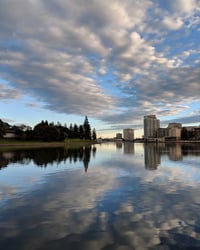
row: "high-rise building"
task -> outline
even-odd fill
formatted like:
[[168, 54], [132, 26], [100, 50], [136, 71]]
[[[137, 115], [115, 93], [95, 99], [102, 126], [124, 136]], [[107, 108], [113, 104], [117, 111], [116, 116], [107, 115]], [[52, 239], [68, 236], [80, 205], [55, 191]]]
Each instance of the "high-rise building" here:
[[181, 129], [182, 128], [182, 124], [180, 123], [169, 123], [168, 126], [168, 128], [180, 128]]
[[155, 115], [147, 115], [149, 116], [144, 116], [144, 139], [155, 138], [157, 137], [157, 131], [160, 126], [160, 122], [156, 117]]
[[168, 129], [166, 128], [158, 128], [157, 133], [157, 137], [160, 138], [164, 138], [168, 136]]
[[123, 132], [123, 136], [124, 140], [129, 141], [133, 141], [134, 139], [134, 129], [128, 128], [129, 129], [124, 129]]
[[168, 126], [168, 135], [169, 137], [173, 137], [177, 139], [180, 139], [181, 137], [181, 132], [182, 124], [180, 123], [169, 123]]
[[122, 140], [122, 133], [116, 133], [116, 139], [121, 140]]

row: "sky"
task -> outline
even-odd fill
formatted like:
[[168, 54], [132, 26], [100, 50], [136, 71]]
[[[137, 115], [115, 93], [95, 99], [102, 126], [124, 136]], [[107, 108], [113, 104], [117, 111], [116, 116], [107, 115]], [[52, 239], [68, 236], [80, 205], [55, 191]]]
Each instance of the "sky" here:
[[155, 114], [164, 128], [170, 122], [181, 122], [184, 126], [200, 125], [200, 0], [168, 0], [164, 1], [144, 0], [56, 0], [0, 0], [0, 119], [13, 124], [25, 124], [33, 127], [42, 120], [46, 120], [68, 125], [76, 123], [81, 125], [87, 115], [91, 126], [97, 130], [97, 136], [106, 137], [112, 137], [125, 128], [133, 128], [138, 136], [143, 134], [143, 116], [151, 114]]

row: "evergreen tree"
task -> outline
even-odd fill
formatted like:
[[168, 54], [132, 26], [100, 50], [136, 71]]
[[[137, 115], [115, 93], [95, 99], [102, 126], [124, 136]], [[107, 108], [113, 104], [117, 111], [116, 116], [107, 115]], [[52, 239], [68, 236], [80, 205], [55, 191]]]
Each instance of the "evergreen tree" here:
[[55, 141], [64, 140], [64, 137], [60, 134], [60, 130], [52, 123], [48, 124], [47, 120], [46, 122], [42, 121], [42, 122], [36, 125], [33, 130], [33, 138], [38, 140], [47, 141]]
[[4, 136], [3, 135], [7, 132], [5, 131], [10, 128], [10, 125], [8, 123], [4, 122], [0, 119], [0, 138]]
[[82, 139], [84, 138], [84, 130], [83, 125], [80, 125], [79, 128], [79, 138]]
[[84, 130], [84, 139], [91, 140], [91, 128], [87, 117], [86, 115], [83, 126]]
[[78, 129], [77, 123], [76, 125], [75, 123], [73, 127], [73, 132], [74, 138], [78, 138], [79, 137], [79, 133], [77, 132], [79, 132]]
[[181, 139], [183, 140], [187, 140], [188, 138], [188, 133], [186, 128], [182, 128], [181, 133]]
[[96, 130], [94, 128], [92, 131], [92, 140], [94, 140], [95, 141], [97, 137], [96, 134]]
[[69, 135], [68, 133], [69, 138], [73, 138], [73, 127], [71, 123], [69, 129]]
[[12, 126], [7, 123], [3, 122], [0, 118], [0, 138], [3, 138], [4, 134], [10, 129], [14, 130], [17, 137], [15, 138], [19, 139], [28, 140], [50, 141], [63, 141], [67, 138], [76, 138], [90, 140], [96, 140], [96, 132], [94, 128], [91, 132], [91, 128], [87, 117], [86, 115], [85, 118], [83, 125], [78, 125], [74, 123], [74, 125], [70, 124], [70, 128], [69, 126], [68, 128], [66, 123], [64, 126], [59, 122], [56, 123], [52, 122], [48, 122], [47, 120], [43, 120], [39, 123], [35, 125], [36, 126], [32, 129], [31, 127], [21, 124], [23, 125], [16, 126]]

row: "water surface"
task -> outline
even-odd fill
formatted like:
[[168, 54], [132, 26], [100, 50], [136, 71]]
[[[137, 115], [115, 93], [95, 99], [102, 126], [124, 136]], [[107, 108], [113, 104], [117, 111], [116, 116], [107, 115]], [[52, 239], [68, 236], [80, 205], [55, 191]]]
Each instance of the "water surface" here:
[[137, 249], [200, 249], [200, 198], [199, 194], [200, 186], [200, 144], [146, 144], [120, 143], [105, 143], [77, 149], [55, 148], [17, 150], [13, 151], [4, 149], [0, 151], [0, 243], [1, 249], [71, 249], [81, 249], [90, 250], [103, 249], [107, 250], [114, 249], [118, 250]]

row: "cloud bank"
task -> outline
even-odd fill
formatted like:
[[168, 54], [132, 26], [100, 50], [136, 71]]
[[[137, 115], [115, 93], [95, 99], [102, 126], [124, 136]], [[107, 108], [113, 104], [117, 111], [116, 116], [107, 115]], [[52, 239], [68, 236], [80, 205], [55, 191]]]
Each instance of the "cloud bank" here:
[[[110, 124], [120, 124], [123, 118], [123, 124], [139, 124], [143, 115], [154, 113], [164, 117], [178, 116], [183, 118], [190, 117], [191, 105], [196, 102], [196, 109], [199, 109], [200, 77], [200, 48], [198, 40], [200, 29], [200, 5], [199, 1], [170, 0], [165, 4], [149, 0], [137, 1], [126, 0], [122, 1], [83, 1], [78, 0], [70, 1], [48, 1], [2, 0], [0, 4], [0, 77], [8, 82], [8, 85], [0, 85], [1, 92], [0, 100], [16, 98], [28, 94], [35, 98], [36, 102], [41, 101], [46, 109], [57, 112], [67, 114], [87, 115], [101, 120]], [[187, 114], [183, 113], [187, 109]]]

